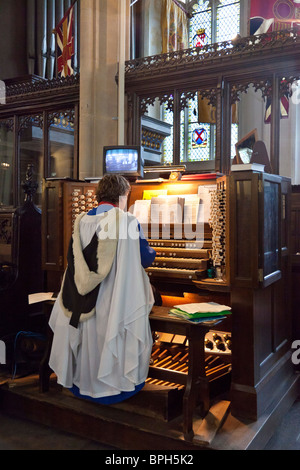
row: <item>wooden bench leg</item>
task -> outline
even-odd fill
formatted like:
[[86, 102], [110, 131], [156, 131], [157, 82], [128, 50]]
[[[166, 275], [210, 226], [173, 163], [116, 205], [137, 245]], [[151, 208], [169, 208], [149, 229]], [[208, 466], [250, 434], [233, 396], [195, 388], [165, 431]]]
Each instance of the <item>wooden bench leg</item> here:
[[53, 372], [49, 366], [49, 361], [51, 350], [53, 338], [53, 333], [50, 327], [48, 325], [47, 332], [47, 344], [44, 355], [41, 361], [39, 369], [39, 389], [40, 393], [44, 393], [48, 391], [49, 391], [50, 375], [51, 377], [52, 371]]
[[183, 432], [186, 440], [192, 440], [194, 435], [193, 428], [193, 418], [198, 402], [201, 402], [202, 408], [202, 416], [204, 417], [209, 410], [210, 403], [209, 392], [209, 383], [205, 371], [205, 360], [204, 341], [206, 333], [206, 329], [200, 328], [195, 332], [195, 330], [190, 330], [188, 338], [189, 344], [189, 359], [188, 374], [185, 392], [183, 399]]

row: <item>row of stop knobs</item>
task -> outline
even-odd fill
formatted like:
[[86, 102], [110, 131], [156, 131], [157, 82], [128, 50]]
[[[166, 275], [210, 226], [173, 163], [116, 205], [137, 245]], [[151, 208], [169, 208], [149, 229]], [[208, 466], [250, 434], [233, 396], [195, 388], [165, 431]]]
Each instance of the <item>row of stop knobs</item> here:
[[72, 193], [72, 203], [71, 201], [72, 209], [72, 216], [73, 222], [77, 216], [78, 215], [82, 212], [86, 212], [93, 208], [93, 207], [97, 207], [98, 204], [96, 200], [96, 197], [93, 191], [89, 191], [88, 190], [86, 194], [81, 194], [80, 190], [76, 191], [75, 189]]
[[206, 338], [205, 341], [205, 348], [209, 350], [213, 350], [216, 349], [220, 351], [224, 351], [224, 352], [228, 350], [231, 351], [232, 347], [232, 343], [231, 336], [227, 333], [223, 335], [215, 333], [212, 335], [212, 339]]

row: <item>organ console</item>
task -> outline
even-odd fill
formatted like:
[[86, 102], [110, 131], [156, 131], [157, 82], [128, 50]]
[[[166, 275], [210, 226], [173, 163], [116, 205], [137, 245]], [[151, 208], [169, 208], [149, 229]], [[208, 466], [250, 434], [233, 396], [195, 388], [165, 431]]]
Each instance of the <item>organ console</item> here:
[[[149, 275], [150, 279], [163, 277], [167, 277], [171, 279], [178, 280], [182, 282], [186, 281], [195, 280], [204, 276], [206, 272], [210, 255], [208, 250], [197, 248], [196, 244], [187, 243], [183, 241], [172, 247], [172, 243], [167, 241], [157, 242], [150, 241], [150, 245], [155, 249], [157, 254], [152, 266], [152, 267], [146, 269]], [[181, 246], [177, 249], [176, 245]]]
[[[150, 363], [150, 376], [153, 372], [153, 368], [158, 367], [163, 367], [171, 370], [187, 372], [188, 368], [188, 342], [186, 337], [173, 334], [157, 333], [156, 336]], [[209, 331], [205, 336], [205, 352], [206, 372], [210, 380], [218, 378], [218, 372], [227, 373], [231, 370], [231, 333], [215, 331]], [[147, 380], [148, 383], [161, 385], [165, 382], [149, 377]], [[175, 385], [177, 384], [168, 382], [165, 385]], [[183, 389], [182, 385], [179, 389]]]
[[42, 210], [43, 214], [42, 225], [42, 266], [48, 276], [48, 288], [52, 291], [58, 292], [60, 288], [61, 276], [67, 265], [67, 253], [72, 232], [75, 220], [78, 215], [83, 212], [87, 212], [96, 205], [95, 189], [97, 185], [92, 183], [86, 183], [68, 180], [61, 180], [51, 179], [43, 182], [43, 191]]
[[[258, 172], [243, 171], [220, 177], [190, 178], [175, 182], [164, 180], [140, 180], [132, 184], [128, 202], [128, 209], [135, 214], [136, 206], [152, 207], [151, 192], [154, 199], [160, 191], [162, 197], [175, 197], [181, 200], [198, 199], [198, 211], [203, 215], [201, 219], [192, 217], [185, 225], [185, 208], [188, 213], [192, 207], [183, 206], [183, 218], [181, 224], [177, 219], [166, 225], [163, 220], [152, 222], [145, 211], [140, 222], [146, 237], [157, 253], [155, 261], [147, 270], [151, 282], [163, 298], [164, 320], [157, 321], [155, 306], [150, 318], [155, 339], [149, 373], [149, 383], [172, 386], [179, 390], [186, 387], [184, 375], [189, 376], [189, 364], [197, 362], [197, 356], [187, 337], [176, 333], [166, 336], [171, 322], [167, 312], [171, 306], [193, 302], [218, 302], [231, 307], [232, 313], [229, 319], [210, 326], [203, 337], [206, 378], [209, 384], [210, 394], [214, 391], [230, 393], [232, 414], [249, 419], [257, 419], [275, 397], [273, 391], [283, 383], [289, 384], [293, 379], [292, 366], [289, 356], [290, 324], [287, 298], [289, 291], [289, 209], [291, 187], [289, 179]], [[61, 277], [66, 264], [66, 254], [74, 219], [81, 211], [85, 211], [95, 203], [95, 184], [82, 182], [57, 180], [45, 181], [43, 195], [43, 266], [48, 275], [55, 274], [56, 289], [59, 290]], [[206, 210], [200, 205], [204, 201]], [[160, 331], [157, 325], [164, 325]], [[176, 376], [180, 382], [173, 381]]]
[[[152, 266], [146, 270], [152, 283], [160, 290], [164, 291], [162, 284], [168, 281], [175, 295], [182, 290], [182, 286], [189, 287], [194, 290], [193, 281], [205, 278], [212, 253], [212, 231], [208, 220], [198, 218], [201, 206], [201, 198], [198, 192], [199, 185], [209, 189], [216, 186], [216, 180], [212, 179], [203, 181], [185, 181], [156, 183], [146, 182], [148, 183], [138, 182], [132, 185], [131, 191], [128, 203], [129, 210], [135, 213], [134, 206], [137, 201], [143, 200], [144, 194], [155, 194], [159, 191], [166, 192], [168, 197], [176, 196], [181, 199], [188, 198], [192, 196], [196, 198], [195, 214], [186, 223], [185, 212], [191, 209], [185, 202], [181, 216], [183, 221], [176, 223], [165, 224], [149, 223], [141, 223], [144, 232], [151, 246], [155, 249], [157, 254]], [[161, 195], [162, 206], [165, 200]], [[207, 191], [206, 203], [209, 196]]]

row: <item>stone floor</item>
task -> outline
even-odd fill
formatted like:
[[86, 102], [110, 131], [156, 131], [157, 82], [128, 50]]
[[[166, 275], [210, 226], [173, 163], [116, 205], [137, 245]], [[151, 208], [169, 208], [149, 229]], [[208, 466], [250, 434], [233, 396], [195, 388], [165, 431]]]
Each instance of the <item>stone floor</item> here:
[[[0, 411], [0, 450], [99, 450], [103, 451], [116, 450], [111, 447], [104, 446], [98, 443], [78, 437], [41, 425], [19, 419], [9, 417], [4, 413]], [[264, 450], [300, 450], [300, 400], [297, 400], [284, 418]]]
[[104, 446], [98, 443], [69, 434], [38, 424], [20, 419], [8, 417], [5, 413], [0, 412], [0, 451], [3, 450], [112, 450], [111, 447]]
[[265, 450], [300, 450], [300, 399], [298, 399], [291, 408], [287, 414], [283, 419], [280, 425], [266, 446]]

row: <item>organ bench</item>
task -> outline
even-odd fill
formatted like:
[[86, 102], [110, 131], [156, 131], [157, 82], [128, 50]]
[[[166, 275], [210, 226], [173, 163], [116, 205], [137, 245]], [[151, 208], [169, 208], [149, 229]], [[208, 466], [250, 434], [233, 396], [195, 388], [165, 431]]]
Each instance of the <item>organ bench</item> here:
[[[183, 398], [183, 432], [185, 439], [190, 440], [193, 438], [193, 419], [196, 407], [201, 404], [201, 416], [204, 417], [209, 410], [210, 400], [209, 381], [206, 374], [205, 345], [205, 337], [211, 327], [215, 327], [220, 321], [213, 321], [205, 324], [196, 324], [168, 315], [169, 309], [165, 307], [156, 307], [154, 306], [150, 315], [150, 323], [153, 334], [157, 331], [180, 335], [186, 338], [188, 342], [187, 357], [183, 363], [184, 371], [173, 370], [163, 367], [155, 367], [150, 364], [148, 377], [151, 379], [156, 378], [169, 383], [179, 384], [184, 386], [185, 390]], [[51, 350], [53, 334], [48, 326], [48, 341], [44, 356], [40, 364], [39, 377], [39, 382], [40, 392], [43, 393], [49, 391], [51, 370], [48, 364]], [[48, 321], [55, 301], [49, 301], [45, 303], [45, 314]]]

